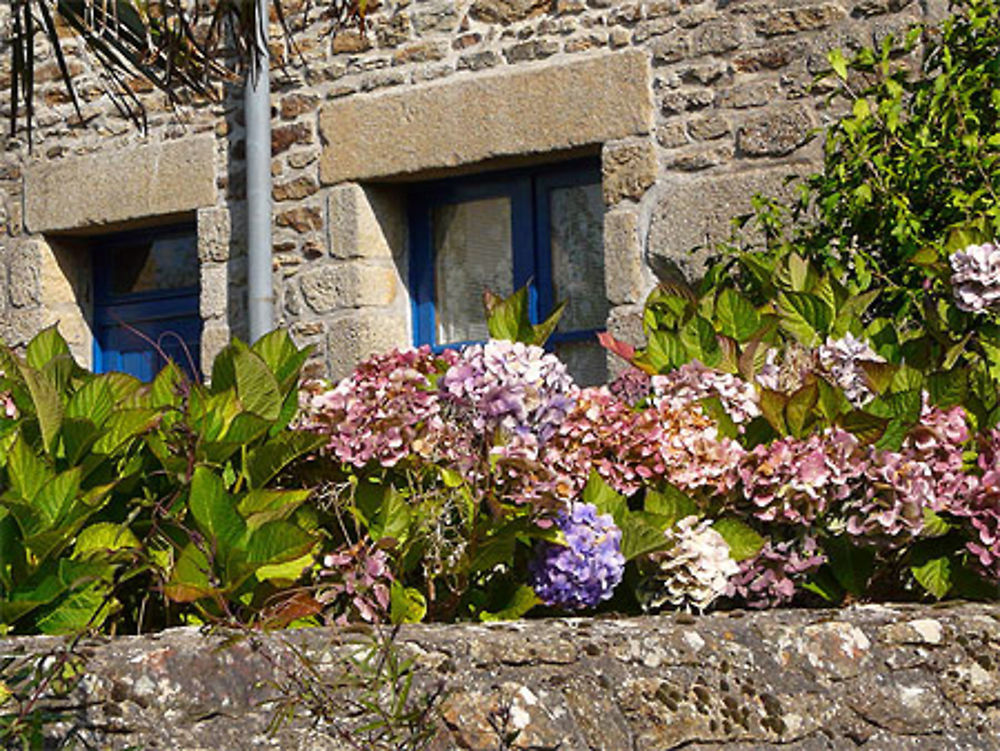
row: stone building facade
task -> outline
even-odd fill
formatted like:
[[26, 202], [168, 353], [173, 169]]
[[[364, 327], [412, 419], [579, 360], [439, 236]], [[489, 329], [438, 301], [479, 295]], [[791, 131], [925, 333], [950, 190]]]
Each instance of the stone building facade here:
[[[730, 217], [746, 210], [754, 192], [781, 193], [786, 175], [814, 170], [821, 152], [814, 132], [829, 119], [822, 92], [810, 87], [830, 48], [867, 44], [945, 10], [941, 0], [386, 0], [369, 6], [369, 29], [333, 32], [320, 4], [299, 21], [296, 50], [288, 50], [273, 26], [272, 145], [275, 319], [301, 343], [315, 346], [312, 370], [339, 377], [364, 355], [415, 341], [412, 203], [426, 185], [493, 174], [539, 174], [565, 163], [592, 165], [600, 188], [599, 251], [603, 257], [603, 314], [607, 328], [624, 339], [638, 339], [641, 303], [667, 262], [695, 276], [701, 254], [691, 250], [728, 232]], [[82, 363], [94, 362], [95, 248], [119, 231], [185, 223], [195, 233], [201, 362], [206, 365], [231, 336], [246, 336], [244, 139], [239, 87], [220, 91], [220, 103], [191, 102], [172, 112], [161, 93], [139, 87], [150, 121], [145, 135], [111, 106], [99, 73], [84, 54], [72, 54], [70, 64], [84, 113], [80, 123], [63, 89], [53, 55], [40, 38], [36, 120], [30, 150], [26, 129], [6, 138], [0, 168], [0, 338], [18, 346], [43, 327], [57, 322]], [[0, 92], [9, 90], [8, 51], [3, 48]]]

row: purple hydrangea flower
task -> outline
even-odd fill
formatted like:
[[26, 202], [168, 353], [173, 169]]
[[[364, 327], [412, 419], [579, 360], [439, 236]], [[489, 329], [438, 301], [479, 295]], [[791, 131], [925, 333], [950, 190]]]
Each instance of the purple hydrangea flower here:
[[599, 602], [609, 599], [622, 578], [625, 561], [620, 549], [622, 533], [608, 514], [599, 515], [594, 505], [583, 502], [572, 504], [568, 510], [559, 512], [555, 520], [556, 525], [564, 534], [567, 544], [542, 543], [535, 558], [530, 565], [531, 583], [540, 599], [548, 605], [566, 609], [581, 609], [596, 606]]

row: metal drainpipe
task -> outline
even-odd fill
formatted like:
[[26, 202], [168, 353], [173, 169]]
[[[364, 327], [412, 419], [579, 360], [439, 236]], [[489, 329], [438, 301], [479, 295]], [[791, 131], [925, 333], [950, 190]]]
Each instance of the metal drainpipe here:
[[256, 0], [261, 44], [256, 53], [256, 60], [250, 71], [256, 71], [256, 76], [248, 72], [244, 92], [245, 119], [248, 268], [248, 301], [249, 335], [251, 343], [273, 329], [272, 231], [271, 144], [271, 115], [268, 48], [269, 0]]

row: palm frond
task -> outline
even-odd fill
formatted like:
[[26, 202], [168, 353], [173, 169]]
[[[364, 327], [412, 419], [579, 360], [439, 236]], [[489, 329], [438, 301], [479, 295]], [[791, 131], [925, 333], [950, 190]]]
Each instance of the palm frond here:
[[[259, 54], [265, 44], [268, 19], [259, 17], [256, 0], [11, 0], [11, 134], [15, 135], [20, 117], [24, 120], [30, 145], [34, 115], [34, 39], [41, 32], [53, 48], [60, 75], [80, 121], [83, 117], [59, 32], [61, 25], [74, 31], [104, 72], [109, 96], [115, 107], [140, 128], [145, 128], [145, 109], [131, 82], [144, 80], [166, 95], [171, 104], [180, 103], [182, 92], [209, 99], [217, 98], [218, 83], [238, 81], [245, 75], [256, 76]], [[355, 26], [364, 31], [366, 0], [314, 0], [318, 4], [331, 7], [336, 29]], [[285, 38], [294, 41], [288, 15], [280, 0], [271, 0]], [[314, 3], [309, 3], [296, 13], [308, 15]]]

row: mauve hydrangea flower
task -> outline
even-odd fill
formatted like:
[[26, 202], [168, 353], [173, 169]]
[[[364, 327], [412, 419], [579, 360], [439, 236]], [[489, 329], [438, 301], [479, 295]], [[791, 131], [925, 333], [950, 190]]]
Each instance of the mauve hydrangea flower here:
[[481, 433], [499, 428], [510, 434], [533, 433], [543, 442], [552, 435], [572, 408], [577, 388], [563, 363], [554, 355], [537, 346], [503, 340], [491, 340], [485, 344], [466, 347], [438, 383], [442, 396], [456, 406], [469, 410], [473, 427]]
[[866, 456], [855, 436], [838, 428], [832, 428], [804, 439], [786, 438], [757, 446], [743, 459], [739, 471], [744, 493], [752, 514], [762, 521], [810, 525], [831, 506], [843, 501], [856, 492], [868, 469]]
[[666, 374], [652, 376], [654, 401], [667, 404], [674, 409], [687, 408], [706, 398], [717, 397], [723, 408], [736, 425], [742, 425], [761, 414], [757, 392], [753, 385], [734, 375], [709, 368], [695, 359]]
[[608, 384], [608, 390], [613, 395], [631, 406], [636, 405], [652, 393], [652, 382], [649, 374], [635, 367], [629, 367]]
[[995, 428], [987, 433], [977, 461], [982, 476], [975, 478], [976, 486], [965, 494], [964, 503], [954, 502], [949, 509], [956, 515], [965, 518], [971, 527], [973, 538], [965, 545], [980, 570], [995, 581], [1000, 581], [1000, 430]]
[[390, 590], [393, 578], [386, 553], [382, 550], [359, 543], [350, 547], [344, 547], [324, 557], [318, 575], [320, 580], [316, 600], [324, 604], [332, 622], [343, 625], [349, 621], [359, 619], [371, 623], [388, 621], [390, 606]]
[[772, 348], [767, 350], [764, 363], [755, 375], [755, 383], [762, 388], [785, 393], [791, 393], [805, 385], [806, 379], [817, 370], [815, 352], [795, 342], [785, 344], [783, 349]]
[[692, 515], [681, 520], [665, 532], [670, 547], [650, 554], [640, 563], [640, 571], [644, 576], [637, 594], [645, 610], [659, 608], [668, 603], [678, 607], [693, 608], [703, 611], [728, 590], [730, 578], [740, 573], [739, 565], [730, 557], [730, 548], [722, 536], [712, 528], [709, 520], [699, 521], [698, 517]]
[[463, 454], [460, 437], [443, 419], [439, 396], [431, 380], [458, 360], [458, 353], [448, 350], [436, 355], [427, 346], [416, 349], [399, 350], [371, 357], [358, 365], [354, 372], [332, 388], [318, 380], [304, 384], [300, 400], [299, 427], [330, 435], [327, 450], [339, 460], [360, 467], [372, 461], [390, 468], [413, 452], [432, 460]]
[[757, 555], [743, 561], [739, 565], [739, 573], [730, 579], [727, 596], [741, 598], [749, 608], [777, 607], [792, 602], [797, 592], [797, 585], [809, 574], [815, 571], [826, 562], [826, 557], [819, 551], [815, 538], [807, 537], [800, 542], [792, 540], [775, 544], [769, 540]]
[[886, 361], [874, 351], [866, 341], [857, 339], [849, 332], [840, 339], [828, 338], [826, 344], [820, 346], [817, 351], [817, 357], [824, 373], [841, 389], [848, 400], [854, 407], [861, 407], [875, 397], [868, 386], [861, 363], [866, 362], [881, 363]]
[[985, 243], [981, 245], [970, 245], [963, 251], [958, 251], [949, 256], [952, 270], [951, 282], [956, 305], [962, 310], [974, 313], [982, 313], [995, 305], [1000, 299], [1000, 247], [992, 243]]
[[531, 585], [541, 600], [548, 605], [569, 610], [590, 608], [611, 597], [623, 574], [625, 561], [621, 553], [621, 531], [614, 523], [610, 515], [597, 513], [596, 507], [591, 504], [579, 502], [556, 514], [555, 523], [565, 536], [566, 545], [543, 542], [530, 566]]
[[648, 480], [663, 479], [686, 491], [706, 493], [710, 495], [729, 493], [736, 484], [738, 464], [745, 451], [738, 443], [719, 436], [717, 426], [697, 405], [676, 409], [665, 403], [636, 412], [605, 387], [580, 390], [576, 405], [547, 446], [546, 460], [567, 476], [586, 479], [594, 468], [610, 486], [627, 495], [634, 493]]
[[963, 472], [963, 450], [970, 436], [963, 408], [957, 407], [946, 410], [930, 406], [925, 399], [919, 423], [906, 438], [898, 452], [882, 450], [873, 451], [867, 472], [867, 492], [849, 504], [847, 530], [851, 535], [863, 536], [876, 543], [894, 545], [902, 544], [923, 530], [924, 511], [955, 511], [962, 508], [977, 485], [976, 477]]

